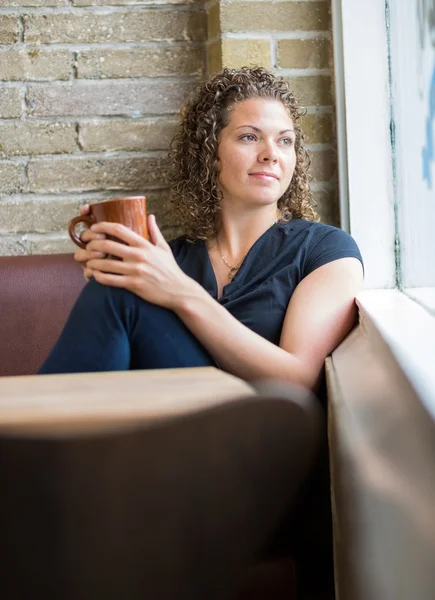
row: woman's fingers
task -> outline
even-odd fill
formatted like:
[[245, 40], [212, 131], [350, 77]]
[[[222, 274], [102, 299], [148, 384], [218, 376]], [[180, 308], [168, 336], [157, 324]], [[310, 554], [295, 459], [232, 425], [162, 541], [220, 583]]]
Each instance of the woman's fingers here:
[[170, 248], [166, 241], [157, 224], [155, 216], [156, 215], [150, 214], [148, 218], [148, 227], [151, 239], [154, 244], [155, 245], [165, 249], [170, 249]]
[[124, 260], [127, 259], [142, 261], [144, 249], [142, 248], [132, 247], [116, 241], [104, 239], [102, 240], [94, 240], [88, 243], [86, 250], [93, 253], [98, 252], [104, 256], [110, 254]]
[[85, 204], [80, 207], [80, 214], [81, 216], [86, 215], [88, 215], [90, 211], [90, 207], [89, 204]]
[[124, 225], [118, 223], [100, 222], [91, 226], [91, 231], [102, 234], [115, 237], [130, 246], [144, 248], [152, 244], [151, 243]]
[[[75, 260], [80, 263], [86, 272], [86, 265], [87, 261], [96, 258], [104, 258], [106, 254], [103, 252], [97, 250], [91, 251], [88, 246], [91, 241], [96, 240], [102, 240], [107, 237], [103, 234], [92, 232], [88, 227], [81, 233], [80, 237], [81, 241], [86, 245], [86, 249], [81, 249], [75, 252], [74, 257]], [[85, 278], [89, 279], [92, 275], [92, 273], [85, 274]]]
[[157, 245], [162, 250], [170, 250], [155, 221], [155, 217], [151, 215], [148, 221], [152, 243], [125, 226], [117, 223], [102, 222], [92, 225], [90, 232], [86, 234], [87, 243], [86, 250], [76, 252], [78, 260], [86, 261], [85, 265], [88, 274], [103, 284], [134, 289], [143, 278], [147, 276], [149, 267], [148, 263], [153, 255], [154, 249]]
[[85, 244], [95, 239], [104, 239], [107, 237], [103, 234], [94, 232], [88, 228], [84, 229], [80, 236], [81, 242], [82, 240]]
[[88, 281], [93, 277], [94, 273], [91, 269], [85, 267], [83, 270], [83, 275], [86, 281]]
[[[130, 289], [126, 283], [126, 279], [119, 274], [109, 273], [97, 270], [92, 273], [94, 278], [97, 282], [108, 286], [122, 288], [126, 289]], [[133, 291], [132, 289], [129, 291]]]
[[[80, 249], [75, 252], [74, 257], [75, 261], [79, 263], [83, 270], [83, 275], [86, 281], [88, 281], [94, 276], [93, 270], [88, 266], [88, 262], [93, 259], [102, 259], [107, 255], [103, 252], [89, 250], [87, 246], [85, 249]], [[87, 245], [92, 241], [98, 239], [102, 240], [106, 237], [104, 234], [91, 231], [89, 227], [87, 227], [80, 233], [80, 238], [83, 243]], [[80, 215], [83, 216], [90, 214], [90, 208], [88, 203], [80, 207]]]
[[106, 253], [99, 251], [90, 251], [87, 249], [80, 249], [80, 250], [75, 251], [74, 258], [77, 262], [85, 264], [89, 260], [93, 259], [94, 258], [104, 258], [106, 254]]
[[87, 268], [93, 271], [119, 275], [137, 275], [143, 271], [143, 265], [140, 266], [136, 263], [131, 263], [108, 258], [102, 259], [93, 259], [87, 262]]

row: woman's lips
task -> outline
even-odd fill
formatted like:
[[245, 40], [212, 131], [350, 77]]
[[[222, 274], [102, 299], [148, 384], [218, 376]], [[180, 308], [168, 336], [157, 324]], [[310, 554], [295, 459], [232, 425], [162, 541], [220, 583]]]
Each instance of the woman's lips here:
[[256, 173], [250, 173], [249, 176], [257, 179], [264, 180], [278, 180], [278, 178], [275, 174], [263, 172], [258, 172]]

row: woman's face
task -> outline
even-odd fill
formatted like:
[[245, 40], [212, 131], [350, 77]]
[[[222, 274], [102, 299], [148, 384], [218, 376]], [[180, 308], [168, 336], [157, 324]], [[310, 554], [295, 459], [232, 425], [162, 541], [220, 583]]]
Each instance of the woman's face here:
[[219, 178], [219, 185], [223, 195], [222, 205], [238, 203], [242, 206], [265, 205], [276, 203], [288, 188], [292, 179], [296, 162], [294, 124], [283, 104], [279, 100], [260, 98], [253, 98], [235, 105], [229, 112], [230, 121], [220, 134], [218, 142]]

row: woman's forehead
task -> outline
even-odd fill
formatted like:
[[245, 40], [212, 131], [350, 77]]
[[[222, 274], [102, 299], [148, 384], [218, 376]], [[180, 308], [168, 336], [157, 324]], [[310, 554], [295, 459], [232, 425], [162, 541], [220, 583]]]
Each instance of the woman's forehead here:
[[231, 128], [238, 127], [242, 125], [254, 125], [262, 124], [265, 126], [273, 126], [283, 129], [294, 129], [293, 121], [286, 106], [279, 100], [268, 98], [251, 98], [237, 103], [232, 106], [228, 115], [229, 119], [228, 124]]

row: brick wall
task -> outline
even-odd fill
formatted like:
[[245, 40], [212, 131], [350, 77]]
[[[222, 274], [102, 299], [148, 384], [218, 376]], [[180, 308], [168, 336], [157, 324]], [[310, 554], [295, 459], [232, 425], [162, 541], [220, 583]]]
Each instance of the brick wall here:
[[153, 3], [143, 0], [0, 0], [0, 255], [61, 252], [74, 249], [64, 229], [69, 218], [77, 213], [80, 204], [123, 194], [145, 193], [168, 239], [177, 232], [176, 224], [170, 222], [168, 215], [165, 157], [180, 104], [202, 76], [222, 66], [238, 66], [255, 63], [270, 67], [290, 79], [294, 90], [308, 108], [305, 124], [313, 153], [313, 189], [325, 222], [337, 223], [331, 89], [329, 1], [214, 1], [205, 5], [191, 0], [157, 0]]

